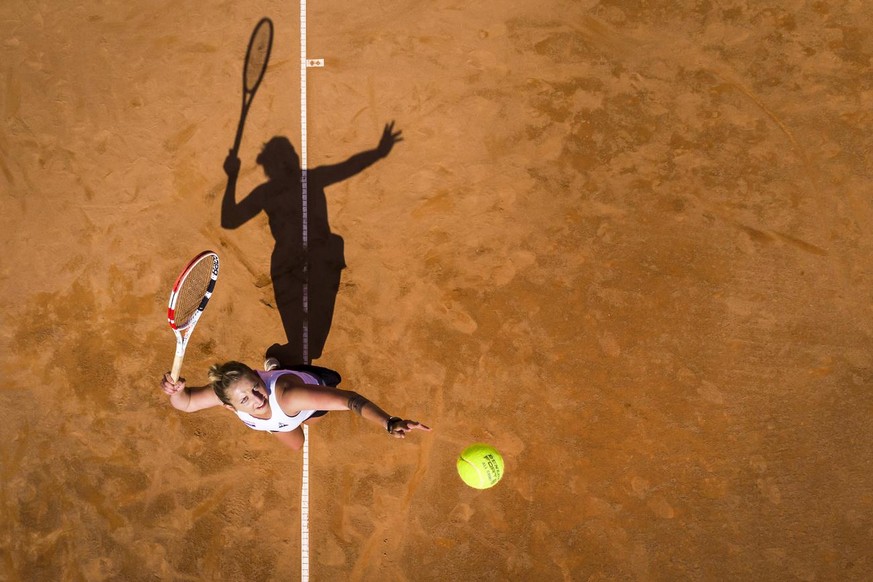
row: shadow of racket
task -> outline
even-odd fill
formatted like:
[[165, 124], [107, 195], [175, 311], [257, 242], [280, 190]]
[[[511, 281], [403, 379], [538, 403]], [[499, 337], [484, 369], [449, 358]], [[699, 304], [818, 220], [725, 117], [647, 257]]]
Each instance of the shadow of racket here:
[[270, 56], [273, 38], [273, 23], [269, 18], [265, 17], [258, 22], [253, 31], [247, 48], [243, 72], [243, 94], [241, 114], [232, 150], [234, 156], [238, 153], [247, 114], [258, 88], [262, 81]]

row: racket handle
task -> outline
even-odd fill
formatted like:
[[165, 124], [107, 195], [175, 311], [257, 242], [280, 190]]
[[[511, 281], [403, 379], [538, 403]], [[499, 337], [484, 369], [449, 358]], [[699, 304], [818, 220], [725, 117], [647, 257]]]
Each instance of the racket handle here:
[[184, 354], [176, 354], [173, 364], [171, 372], [171, 376], [174, 382], [179, 380], [183, 360]]
[[244, 97], [241, 113], [233, 146], [231, 150], [237, 157], [241, 143], [246, 118], [251, 101], [250, 98], [247, 104]]

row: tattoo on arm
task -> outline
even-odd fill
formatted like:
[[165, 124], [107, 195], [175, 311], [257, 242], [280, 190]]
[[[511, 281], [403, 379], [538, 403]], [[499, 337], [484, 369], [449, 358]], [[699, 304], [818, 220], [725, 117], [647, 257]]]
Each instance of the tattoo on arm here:
[[359, 417], [362, 413], [363, 408], [369, 401], [362, 396], [357, 394], [349, 398], [348, 403], [348, 409], [356, 413]]

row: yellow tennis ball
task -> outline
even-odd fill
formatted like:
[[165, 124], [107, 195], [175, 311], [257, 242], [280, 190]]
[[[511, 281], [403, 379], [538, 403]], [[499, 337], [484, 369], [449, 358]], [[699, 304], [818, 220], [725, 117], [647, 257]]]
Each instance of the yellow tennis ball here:
[[502, 477], [504, 470], [504, 462], [502, 457], [494, 447], [481, 443], [477, 443], [466, 448], [460, 455], [457, 461], [457, 470], [462, 480], [471, 487], [478, 489], [485, 489], [494, 486]]

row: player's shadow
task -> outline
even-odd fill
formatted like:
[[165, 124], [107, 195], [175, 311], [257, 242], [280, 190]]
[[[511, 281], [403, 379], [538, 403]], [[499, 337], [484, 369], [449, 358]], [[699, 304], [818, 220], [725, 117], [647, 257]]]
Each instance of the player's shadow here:
[[[395, 143], [402, 140], [391, 124], [387, 124], [377, 147], [357, 154], [338, 164], [316, 167], [307, 171], [307, 248], [304, 249], [303, 233], [302, 172], [299, 157], [288, 137], [276, 136], [265, 144], [256, 160], [263, 168], [268, 179], [240, 201], [236, 202], [236, 183], [240, 162], [232, 150], [224, 165], [228, 180], [221, 211], [221, 227], [228, 229], [238, 228], [263, 211], [267, 214], [270, 230], [275, 242], [270, 268], [276, 306], [280, 315], [286, 338], [269, 347], [266, 355], [278, 358], [284, 366], [305, 363], [303, 324], [308, 323], [308, 361], [321, 357], [330, 329], [342, 271], [345, 267], [343, 238], [330, 231], [325, 188], [354, 176], [390, 153]], [[308, 310], [304, 309], [304, 284], [308, 280]]]

